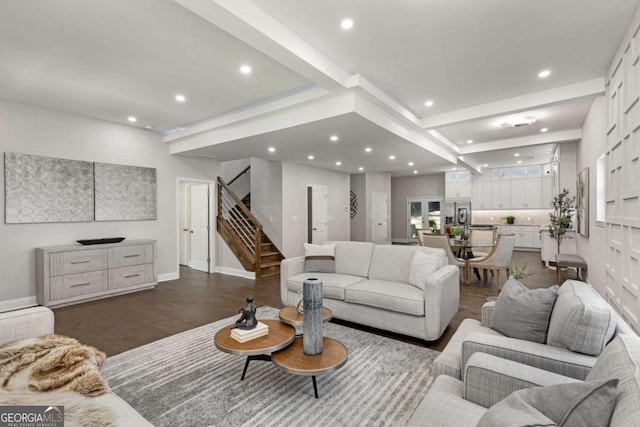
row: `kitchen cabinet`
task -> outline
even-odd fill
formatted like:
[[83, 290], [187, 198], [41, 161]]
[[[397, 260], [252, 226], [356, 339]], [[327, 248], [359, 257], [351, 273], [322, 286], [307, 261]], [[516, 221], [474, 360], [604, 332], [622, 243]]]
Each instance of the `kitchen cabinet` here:
[[449, 200], [452, 199], [467, 199], [471, 198], [471, 176], [470, 171], [464, 170], [462, 171], [457, 171], [447, 172], [445, 175], [445, 199]]
[[541, 208], [541, 178], [524, 178], [520, 179], [511, 179], [510, 196], [510, 209], [537, 209]]
[[472, 202], [472, 209], [492, 209], [492, 192], [491, 181], [487, 180], [482, 181], [478, 180], [473, 183]]
[[501, 226], [497, 226], [497, 234], [515, 234], [515, 248], [537, 249], [540, 248], [539, 227], [537, 226], [519, 226], [515, 225], [511, 226]]
[[506, 179], [500, 179], [496, 180], [491, 180], [491, 209], [509, 209], [511, 204], [510, 200], [511, 196], [510, 184], [510, 180]]
[[546, 209], [551, 209], [551, 205], [554, 196], [553, 191], [553, 176], [546, 176], [541, 179], [541, 208]]

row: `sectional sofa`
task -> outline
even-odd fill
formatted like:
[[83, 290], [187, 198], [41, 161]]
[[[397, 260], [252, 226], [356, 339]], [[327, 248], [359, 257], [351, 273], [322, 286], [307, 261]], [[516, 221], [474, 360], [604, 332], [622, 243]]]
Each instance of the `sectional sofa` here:
[[[323, 281], [323, 305], [333, 311], [333, 317], [429, 341], [438, 340], [459, 308], [459, 268], [448, 264], [444, 250], [418, 246], [390, 245], [378, 245], [366, 242], [331, 242], [335, 247], [335, 272], [304, 272], [305, 256], [287, 258], [281, 264], [281, 300], [284, 305], [295, 305], [298, 294], [302, 291], [304, 279], [317, 278]], [[426, 263], [433, 265], [435, 270], [419, 283], [422, 288], [408, 283], [415, 254], [419, 251], [429, 257]]]

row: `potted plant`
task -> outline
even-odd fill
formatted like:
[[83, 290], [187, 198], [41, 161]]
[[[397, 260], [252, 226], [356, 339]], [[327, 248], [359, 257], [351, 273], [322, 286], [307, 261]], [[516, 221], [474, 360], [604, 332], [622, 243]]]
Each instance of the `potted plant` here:
[[510, 215], [505, 217], [504, 218], [506, 222], [506, 223], [511, 225], [514, 224], [515, 218], [515, 216]]
[[534, 274], [535, 273], [531, 271], [528, 269], [528, 265], [526, 262], [521, 268], [516, 264], [512, 264], [510, 270], [510, 276], [518, 280], [523, 279], [530, 276]]
[[563, 238], [567, 238], [566, 233], [571, 226], [572, 216], [575, 210], [575, 196], [569, 198], [569, 190], [565, 188], [559, 194], [554, 197], [552, 202], [553, 212], [548, 214], [550, 218], [549, 231], [550, 238], [556, 239], [557, 243], [557, 253], [561, 253], [560, 249]]
[[434, 233], [439, 232], [438, 228], [437, 227], [436, 221], [433, 219], [428, 219], [429, 227]]
[[451, 228], [451, 231], [454, 236], [454, 239], [459, 240], [463, 237], [464, 233], [464, 228], [459, 226], [457, 226]]

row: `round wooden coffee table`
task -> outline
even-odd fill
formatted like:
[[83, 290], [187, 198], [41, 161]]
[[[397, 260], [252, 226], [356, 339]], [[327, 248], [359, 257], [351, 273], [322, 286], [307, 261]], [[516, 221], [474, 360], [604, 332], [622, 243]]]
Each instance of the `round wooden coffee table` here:
[[291, 326], [274, 319], [260, 319], [259, 321], [269, 326], [269, 334], [243, 343], [237, 341], [231, 337], [231, 329], [235, 324], [228, 325], [221, 329], [215, 336], [214, 341], [215, 347], [224, 352], [247, 357], [241, 379], [244, 379], [247, 369], [251, 360], [271, 361], [271, 354], [290, 345], [295, 340], [295, 329]]
[[316, 376], [332, 372], [344, 366], [348, 359], [348, 352], [345, 346], [337, 340], [329, 337], [323, 337], [323, 352], [317, 355], [308, 355], [304, 354], [302, 337], [297, 337], [291, 345], [283, 349], [272, 354], [272, 360], [275, 365], [287, 372], [294, 375], [311, 376], [313, 384], [315, 397], [318, 398]]
[[[295, 306], [288, 306], [281, 309], [279, 313], [279, 317], [281, 321], [287, 324], [294, 326], [303, 326], [304, 320], [303, 313], [298, 312]], [[325, 322], [329, 321], [332, 317], [332, 313], [330, 309], [323, 307], [322, 312], [322, 321]]]

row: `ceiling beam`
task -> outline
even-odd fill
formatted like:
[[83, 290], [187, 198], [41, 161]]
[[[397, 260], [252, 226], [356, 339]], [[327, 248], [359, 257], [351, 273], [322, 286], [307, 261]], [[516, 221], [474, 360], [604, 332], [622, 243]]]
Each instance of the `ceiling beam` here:
[[570, 142], [582, 139], [582, 129], [575, 129], [573, 130], [563, 131], [509, 139], [501, 140], [490, 142], [465, 146], [459, 149], [463, 155], [497, 150], [545, 144]]
[[428, 116], [422, 119], [422, 126], [427, 129], [431, 129], [454, 125], [465, 122], [521, 112], [533, 109], [546, 107], [584, 98], [603, 95], [605, 91], [605, 82], [603, 77], [598, 78], [548, 90], [500, 100], [444, 113]]

